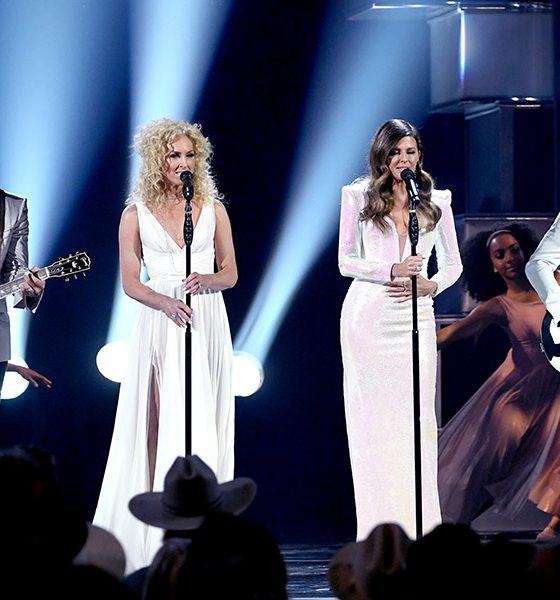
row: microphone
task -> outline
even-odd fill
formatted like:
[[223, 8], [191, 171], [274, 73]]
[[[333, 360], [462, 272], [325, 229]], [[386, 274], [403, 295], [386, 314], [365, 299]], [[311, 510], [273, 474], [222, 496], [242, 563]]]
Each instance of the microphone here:
[[183, 188], [182, 192], [186, 201], [185, 206], [185, 218], [183, 230], [184, 239], [187, 246], [191, 246], [193, 236], [192, 215], [192, 209], [191, 200], [194, 194], [193, 175], [188, 169], [180, 174], [180, 178], [183, 183]]
[[408, 194], [414, 208], [420, 201], [419, 193], [414, 173], [410, 168], [405, 168], [401, 173], [401, 178], [405, 183]]
[[193, 198], [194, 194], [193, 177], [192, 171], [186, 170], [180, 174], [181, 181], [183, 182], [183, 195], [186, 200], [189, 201]]

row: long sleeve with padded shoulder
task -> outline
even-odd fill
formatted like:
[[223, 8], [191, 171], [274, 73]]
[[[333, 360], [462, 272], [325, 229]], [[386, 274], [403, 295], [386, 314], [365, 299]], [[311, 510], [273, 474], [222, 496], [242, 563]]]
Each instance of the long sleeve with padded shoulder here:
[[457, 237], [453, 213], [451, 206], [451, 192], [448, 190], [434, 191], [433, 198], [442, 211], [442, 215], [436, 227], [436, 233], [435, 244], [437, 263], [437, 271], [430, 280], [436, 282], [438, 285], [435, 295], [437, 295], [455, 283], [459, 278], [463, 269]]
[[[338, 262], [340, 273], [345, 276], [382, 283], [390, 280], [392, 266], [395, 261], [379, 257], [377, 260], [369, 259], [365, 256], [362, 237], [365, 224], [360, 219], [360, 213], [363, 207], [364, 197], [362, 191], [356, 191], [356, 186], [345, 186], [342, 190], [341, 210], [339, 232]], [[373, 241], [378, 246], [383, 242], [379, 234]]]
[[[342, 188], [338, 257], [339, 271], [345, 276], [374, 283], [385, 284], [391, 280], [391, 270], [393, 265], [402, 261], [411, 252], [410, 243], [407, 239], [403, 255], [399, 257], [399, 240], [394, 224], [387, 218], [387, 230], [383, 231], [370, 221], [360, 221], [360, 214], [365, 202], [364, 188], [363, 184], [353, 184]], [[432, 190], [432, 201], [441, 208], [442, 215], [435, 228], [431, 232], [421, 228], [416, 252], [426, 258], [422, 273], [427, 278], [427, 261], [435, 245], [438, 269], [431, 279], [437, 284], [436, 296], [457, 281], [462, 271], [462, 263], [458, 246], [453, 214], [451, 207], [451, 194], [449, 190]]]

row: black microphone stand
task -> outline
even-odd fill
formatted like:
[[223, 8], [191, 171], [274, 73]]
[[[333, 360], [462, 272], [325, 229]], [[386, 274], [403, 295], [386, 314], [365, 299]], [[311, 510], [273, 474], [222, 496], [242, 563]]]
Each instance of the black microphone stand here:
[[[192, 327], [190, 323], [187, 323], [185, 333], [185, 456], [191, 455], [192, 449], [192, 341], [191, 337], [192, 333]], [[193, 236], [192, 211], [192, 206], [191, 201], [194, 194], [194, 188], [190, 171], [185, 171], [180, 175], [183, 182], [183, 195], [185, 199], [185, 217], [183, 235], [185, 244], [186, 256], [186, 277], [191, 273], [191, 248]], [[191, 307], [191, 295], [188, 291], [186, 294], [186, 303], [189, 308]]]
[[[422, 513], [422, 470], [421, 437], [420, 395], [419, 360], [419, 345], [417, 293], [417, 276], [411, 276], [412, 304], [412, 348], [413, 370], [413, 395], [414, 429], [415, 475], [416, 535], [417, 540], [422, 536], [423, 532]], [[416, 209], [417, 204], [419, 200], [417, 192], [412, 186], [413, 172], [408, 168], [409, 176], [405, 178], [403, 173], [407, 191], [409, 198], [409, 236], [412, 256], [418, 255], [416, 247], [418, 242], [419, 230]]]

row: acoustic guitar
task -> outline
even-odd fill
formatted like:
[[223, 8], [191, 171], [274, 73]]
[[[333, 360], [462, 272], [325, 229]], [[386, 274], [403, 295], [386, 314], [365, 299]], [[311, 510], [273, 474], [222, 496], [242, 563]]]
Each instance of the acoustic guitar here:
[[541, 330], [540, 334], [541, 342], [541, 348], [549, 362], [557, 371], [560, 371], [560, 328], [554, 321], [551, 314], [547, 311], [541, 324]]
[[[91, 265], [90, 257], [84, 252], [76, 252], [76, 253], [60, 259], [52, 264], [37, 271], [34, 275], [42, 280], [54, 277], [63, 277], [68, 280], [70, 276], [87, 271]], [[11, 294], [18, 292], [22, 283], [25, 279], [26, 275], [22, 275], [6, 283], [0, 285], [0, 299], [4, 298]]]

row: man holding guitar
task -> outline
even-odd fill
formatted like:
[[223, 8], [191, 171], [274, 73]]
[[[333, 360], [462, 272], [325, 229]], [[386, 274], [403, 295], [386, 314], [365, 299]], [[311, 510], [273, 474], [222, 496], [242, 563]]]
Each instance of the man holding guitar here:
[[559, 214], [553, 224], [543, 237], [535, 251], [527, 263], [525, 271], [528, 279], [547, 309], [541, 327], [541, 347], [547, 359], [556, 370], [560, 372], [560, 273], [558, 269], [560, 265], [560, 237]]
[[[14, 307], [30, 309], [33, 313], [38, 306], [45, 287], [45, 282], [33, 274], [37, 269], [30, 271], [28, 265], [28, 236], [29, 228], [27, 202], [25, 198], [19, 197], [0, 189], [0, 283], [5, 283], [19, 276], [26, 275], [19, 287], [19, 292], [15, 294]], [[0, 389], [2, 384], [10, 356], [10, 322], [5, 298], [0, 298]]]
[[556, 325], [560, 324], [560, 287], [557, 280], [557, 270], [560, 265], [560, 213], [543, 237], [537, 248], [528, 261], [525, 269], [527, 277], [546, 307]]
[[[547, 310], [541, 329], [541, 344], [543, 351], [550, 363], [556, 370], [560, 371], [560, 274], [557, 270], [560, 266], [560, 212], [552, 225], [542, 238], [537, 248], [528, 261], [525, 270], [528, 279], [544, 304]], [[541, 535], [541, 539], [554, 539], [558, 535], [557, 528], [560, 523], [560, 514], [557, 509]], [[553, 474], [560, 481], [560, 468], [553, 470]], [[560, 506], [560, 502], [556, 498], [555, 507]]]

